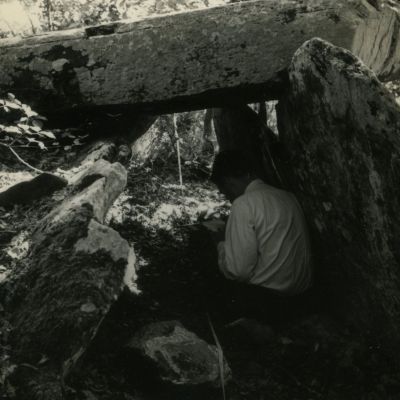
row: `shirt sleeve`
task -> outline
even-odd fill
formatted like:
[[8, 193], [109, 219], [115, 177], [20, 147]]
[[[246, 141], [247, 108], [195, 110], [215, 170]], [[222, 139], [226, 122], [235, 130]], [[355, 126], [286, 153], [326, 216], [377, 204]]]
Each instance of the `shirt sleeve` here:
[[258, 247], [253, 219], [248, 204], [241, 199], [233, 204], [231, 209], [231, 213], [227, 223], [225, 241], [218, 244], [218, 258], [219, 268], [226, 278], [237, 280], [243, 282], [249, 282], [257, 262]]

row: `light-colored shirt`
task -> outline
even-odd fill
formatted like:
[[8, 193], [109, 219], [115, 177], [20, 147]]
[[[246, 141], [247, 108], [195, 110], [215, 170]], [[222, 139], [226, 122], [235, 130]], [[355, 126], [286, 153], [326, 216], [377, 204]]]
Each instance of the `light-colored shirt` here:
[[244, 193], [233, 202], [225, 233], [225, 241], [218, 244], [219, 262], [220, 270], [227, 278], [272, 289], [277, 291], [284, 295], [290, 295], [302, 293], [312, 285], [312, 270], [310, 252], [310, 243], [305, 220], [302, 210], [294, 195], [266, 184], [261, 179], [256, 179], [249, 184]]

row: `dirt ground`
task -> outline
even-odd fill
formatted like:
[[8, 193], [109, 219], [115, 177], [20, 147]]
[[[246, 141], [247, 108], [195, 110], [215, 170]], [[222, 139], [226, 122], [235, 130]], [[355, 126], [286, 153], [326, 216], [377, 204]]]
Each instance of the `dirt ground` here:
[[[125, 346], [130, 337], [144, 324], [155, 321], [178, 320], [186, 327], [210, 343], [214, 343], [210, 322], [214, 327], [234, 376], [226, 386], [226, 399], [264, 399], [295, 400], [397, 399], [400, 392], [400, 374], [394, 372], [368, 343], [363, 343], [338, 321], [324, 313], [313, 315], [278, 326], [266, 327], [262, 325], [227, 328], [225, 318], [217, 303], [212, 309], [203, 302], [211, 289], [202, 270], [198, 249], [202, 244], [196, 235], [200, 222], [208, 218], [220, 217], [226, 218], [229, 206], [207, 180], [207, 166], [194, 163], [184, 164], [183, 187], [178, 186], [177, 168], [174, 163], [157, 162], [146, 167], [130, 166], [127, 187], [108, 214], [108, 222], [134, 247], [137, 257], [139, 296], [127, 292], [115, 303], [69, 385], [71, 399], [99, 400], [176, 399], [223, 399], [221, 389], [205, 388], [174, 388], [147, 376], [138, 360], [128, 352]], [[14, 272], [20, 258], [24, 256], [29, 245], [29, 233], [35, 225], [63, 196], [61, 191], [30, 206], [17, 206], [0, 214], [1, 233], [0, 278]], [[11, 327], [6, 324], [6, 310], [0, 307], [2, 365], [0, 379], [5, 379], [7, 369], [14, 368], [9, 362], [10, 349], [6, 346]], [[49, 168], [66, 167], [69, 161], [58, 159], [54, 153], [51, 160], [41, 162]], [[4, 179], [10, 179], [10, 173], [25, 169], [11, 162], [2, 166]], [[11, 399], [13, 390], [9, 383], [8, 394], [0, 395], [0, 399]]]

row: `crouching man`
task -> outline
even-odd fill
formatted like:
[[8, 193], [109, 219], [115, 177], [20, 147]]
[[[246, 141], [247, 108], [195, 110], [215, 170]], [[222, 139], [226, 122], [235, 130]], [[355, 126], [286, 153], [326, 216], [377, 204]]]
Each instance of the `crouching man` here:
[[232, 283], [224, 284], [224, 289], [228, 296], [236, 317], [250, 317], [270, 321], [278, 321], [304, 313], [310, 305], [313, 272], [311, 262], [310, 243], [304, 216], [301, 208], [293, 194], [276, 188], [266, 183], [259, 178], [250, 160], [238, 151], [220, 152], [215, 158], [211, 179], [232, 204], [231, 211], [225, 229], [225, 238], [218, 243], [218, 263], [220, 272]]

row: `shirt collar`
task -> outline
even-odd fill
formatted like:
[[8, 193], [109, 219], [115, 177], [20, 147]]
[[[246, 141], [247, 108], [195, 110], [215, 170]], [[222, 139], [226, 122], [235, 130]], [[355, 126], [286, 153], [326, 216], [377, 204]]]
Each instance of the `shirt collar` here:
[[250, 182], [246, 188], [244, 193], [248, 193], [252, 191], [257, 190], [260, 185], [264, 185], [265, 184], [262, 180], [257, 178]]

